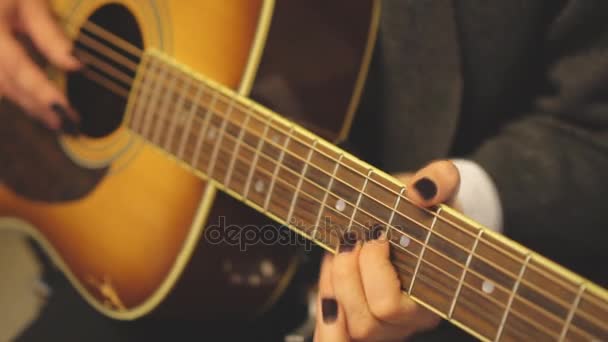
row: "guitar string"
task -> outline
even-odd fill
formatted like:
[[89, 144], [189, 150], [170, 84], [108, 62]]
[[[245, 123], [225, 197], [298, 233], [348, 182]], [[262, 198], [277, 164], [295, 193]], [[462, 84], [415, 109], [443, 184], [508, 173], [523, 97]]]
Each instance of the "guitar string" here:
[[[502, 284], [499, 284], [498, 286], [506, 291], [511, 291], [505, 287], [502, 286]], [[449, 261], [457, 265], [459, 266], [457, 267], [461, 267], [463, 266], [459, 263], [454, 262], [456, 261], [450, 260]], [[524, 302], [530, 303], [531, 302], [529, 300], [523, 299]], [[533, 306], [537, 306], [536, 303], [531, 303]], [[376, 218], [376, 220], [380, 221], [381, 222], [385, 222], [382, 220], [380, 220]], [[307, 179], [306, 178], [307, 182], [311, 182]], [[315, 183], [314, 185], [318, 187], [317, 183], [316, 185]], [[348, 203], [351, 205], [352, 207], [352, 203]], [[473, 272], [473, 273], [477, 273], [479, 275], [477, 272]], [[436, 235], [440, 235], [442, 234], [438, 234]], [[444, 255], [446, 254], [440, 253]], [[556, 319], [560, 319], [559, 317]], [[288, 170], [292, 171], [289, 169], [288, 169]], [[369, 215], [372, 216], [374, 215]], [[416, 240], [418, 239], [413, 239]], [[418, 240], [417, 242], [419, 242]]]
[[461, 246], [460, 245], [460, 247], [461, 247]]
[[[457, 245], [460, 247], [462, 246]], [[323, 171], [325, 170], [320, 170]], [[122, 92], [121, 91], [121, 93], [122, 93]], [[355, 169], [355, 171], [356, 171], [356, 170]]]
[[[82, 27], [91, 31], [117, 46], [130, 52], [133, 56], [140, 57], [144, 51], [125, 41], [121, 38], [91, 22], [87, 20]], [[423, 208], [427, 213], [457, 228], [470, 237], [475, 238], [476, 234], [464, 229], [459, 225], [454, 223], [447, 219], [438, 215], [432, 211]], [[520, 260], [509, 251], [500, 246], [496, 245], [490, 241], [483, 242], [495, 250], [517, 262], [522, 263], [524, 260]], [[562, 286], [571, 288], [574, 287], [573, 293], [576, 293], [582, 284], [572, 284], [545, 272], [544, 275], [550, 277], [553, 281], [561, 284]], [[408, 198], [372, 179], [369, 180], [393, 194], [398, 196], [407, 201], [411, 202]], [[349, 169], [360, 176], [365, 178], [366, 176], [348, 165], [340, 164], [342, 166]], [[534, 269], [542, 274], [544, 270], [539, 269], [535, 264], [530, 264], [529, 268]], [[323, 154], [331, 160], [336, 161], [333, 157], [327, 155], [321, 151], [316, 152]], [[502, 270], [511, 276], [516, 276], [507, 270]], [[386, 207], [385, 203], [379, 203]], [[564, 303], [566, 306], [571, 304]], [[300, 141], [306, 146], [308, 145]], [[276, 130], [281, 132], [281, 129]], [[603, 308], [608, 310], [606, 307]]]
[[[325, 171], [323, 170], [321, 169], [321, 171]], [[460, 247], [462, 246], [457, 245]], [[348, 185], [348, 184], [347, 183], [347, 185]], [[449, 239], [448, 238], [448, 240], [449, 240]]]
[[[553, 277], [552, 277], [552, 278], [556, 279]], [[557, 279], [560, 280], [562, 279]], [[389, 190], [390, 190], [390, 189], [389, 188]], [[503, 251], [503, 253], [504, 253], [504, 252]], [[568, 285], [569, 285], [569, 284], [568, 283]]]
[[[466, 288], [471, 290], [475, 293], [483, 296], [483, 298], [488, 298], [494, 305], [500, 309], [505, 309], [506, 306], [493, 297], [488, 297], [481, 291], [476, 288], [465, 281], [462, 285]], [[458, 278], [457, 278], [450, 273], [446, 271], [441, 267], [436, 265], [429, 261], [423, 259], [422, 261], [442, 273], [448, 277], [452, 280], [458, 282]], [[559, 334], [557, 332], [553, 333], [553, 332], [547, 330], [544, 326], [532, 320], [531, 324], [541, 331], [551, 336], [555, 337]], [[395, 266], [397, 270], [406, 272], [411, 273], [407, 268], [402, 259], [397, 259], [395, 262]], [[529, 317], [515, 309], [508, 311], [513, 314], [524, 322], [528, 322], [530, 321]], [[414, 253], [408, 250], [397, 244], [393, 241], [389, 239], [389, 243], [398, 248], [411, 255], [416, 259], [417, 257]], [[448, 292], [441, 290], [439, 291], [439, 287], [431, 285], [432, 288], [437, 291], [442, 293], [452, 300], [454, 299], [452, 294], [448, 291]], [[340, 215], [347, 220], [349, 218], [343, 213], [337, 211], [330, 206], [326, 206], [325, 210], [326, 209], [334, 212], [334, 214]], [[276, 180], [291, 188], [295, 190], [295, 186], [289, 182], [281, 178], [277, 178]], [[273, 176], [272, 175], [271, 171], [260, 167], [258, 170], [258, 173], [262, 173], [269, 177]], [[157, 115], [159, 121], [171, 121], [171, 118], [165, 116], [161, 113], [157, 113], [160, 115]], [[307, 192], [302, 190], [300, 193], [307, 196], [311, 200], [320, 203], [317, 199]], [[231, 148], [226, 148], [225, 149], [223, 145], [219, 147], [225, 152], [224, 156], [230, 155], [231, 153], [234, 154], [234, 152], [230, 152]], [[236, 156], [242, 163], [246, 165], [249, 161], [242, 158], [241, 154], [236, 153]], [[218, 165], [223, 165], [227, 167], [228, 161], [222, 159], [218, 159]], [[216, 171], [221, 169], [215, 168], [212, 173], [207, 173], [209, 177], [214, 177]], [[552, 321], [557, 321], [558, 324], [563, 323], [560, 319], [553, 319], [550, 315], [548, 318], [554, 320]], [[214, 144], [207, 142], [203, 148], [208, 148]], [[285, 203], [287, 203], [294, 198], [284, 197]], [[235, 137], [231, 135], [224, 136], [230, 138], [235, 141]], [[365, 228], [361, 223], [356, 220], [355, 219], [355, 223]], [[283, 197], [280, 193], [277, 192], [272, 195], [277, 195], [279, 197]], [[298, 229], [302, 229], [297, 224], [291, 224]], [[575, 324], [572, 328], [574, 330], [580, 330]], [[198, 115], [195, 119], [202, 121], [203, 119]], [[248, 199], [257, 205], [261, 205], [252, 199]], [[197, 165], [192, 165], [193, 168], [197, 169], [200, 167]], [[261, 155], [271, 161], [272, 161], [267, 155]], [[589, 334], [581, 330], [579, 331], [584, 335]], [[436, 254], [443, 255], [440, 253], [435, 251]], [[479, 276], [480, 280], [485, 277]], [[226, 187], [231, 188], [230, 185], [226, 185]], [[238, 192], [233, 186], [232, 189]], [[285, 168], [285, 167], [281, 165], [277, 166]], [[429, 249], [433, 249], [433, 248], [429, 246]], [[246, 144], [248, 143], [245, 140], [244, 142]], [[458, 303], [461, 303], [459, 298]], [[292, 170], [286, 169], [290, 172]], [[450, 261], [449, 258], [445, 260]], [[424, 282], [428, 284], [427, 280]], [[242, 144], [241, 144], [241, 146], [246, 146]], [[407, 235], [400, 232], [403, 235]], [[271, 198], [275, 199], [274, 196]], [[300, 199], [302, 197], [297, 197]], [[324, 240], [320, 240], [324, 242]], [[421, 280], [425, 278], [421, 278]], [[449, 317], [450, 319], [453, 317]], [[311, 213], [315, 212], [308, 212]]]
[[[110, 32], [90, 21], [84, 23], [83, 27], [112, 43], [134, 56], [138, 57], [142, 55], [142, 50]], [[540, 269], [534, 264], [530, 264], [528, 268], [534, 269], [554, 281], [569, 289], [574, 293], [577, 293], [579, 288], [584, 284], [574, 284], [566, 282], [562, 279], [557, 277], [550, 273], [544, 272], [545, 270]], [[500, 253], [508, 257], [517, 262], [522, 263], [523, 261], [501, 246], [496, 245], [491, 241], [485, 240], [484, 243]], [[455, 224], [448, 219], [438, 216], [438, 219], [452, 225], [462, 231], [471, 238], [475, 238], [475, 233], [472, 233]], [[403, 196], [382, 184], [379, 183], [374, 180], [370, 180], [374, 183], [384, 188], [393, 194], [399, 196], [409, 202], [408, 198]], [[342, 165], [361, 176], [366, 177], [363, 174], [347, 165]], [[433, 211], [429, 211], [424, 208], [424, 210], [431, 215], [435, 216], [436, 215]], [[506, 271], [511, 276], [515, 276], [512, 272]], [[603, 307], [603, 309], [608, 310], [608, 304]], [[569, 305], [571, 304], [563, 302], [564, 305]], [[333, 159], [330, 155], [326, 157]]]
[[[361, 212], [381, 223], [385, 225], [390, 229], [397, 229], [394, 226], [372, 214], [363, 208], [360, 208]], [[323, 186], [307, 178], [303, 178], [306, 182], [323, 191], [327, 191]], [[463, 251], [468, 252], [470, 251], [464, 250], [459, 244], [454, 244], [451, 240], [440, 233], [434, 232], [433, 234], [440, 237], [458, 247]], [[437, 253], [445, 258], [445, 259], [459, 267], [463, 268], [463, 265], [452, 259], [444, 253]], [[413, 219], [407, 218], [413, 223], [417, 225], [421, 228], [427, 231], [425, 225]], [[298, 178], [298, 171], [290, 168], [286, 166], [285, 169], [286, 170]], [[340, 199], [340, 196], [330, 190], [327, 192], [337, 199]], [[347, 200], [344, 202], [354, 209], [357, 206]], [[254, 148], [248, 144], [243, 146], [252, 152], [254, 152]], [[409, 237], [421, 245], [426, 245], [424, 243], [415, 238], [408, 236]], [[492, 265], [492, 262], [480, 256], [480, 260], [485, 260], [488, 264]], [[265, 158], [272, 162], [276, 163], [277, 162], [264, 155]], [[324, 170], [313, 164], [309, 164], [321, 171]], [[298, 156], [292, 154], [292, 157], [298, 159]], [[430, 247], [436, 254], [438, 251]], [[511, 291], [508, 288], [503, 288], [507, 291]], [[270, 142], [265, 139], [266, 144]], [[234, 140], [234, 136], [229, 136]], [[215, 115], [221, 118], [221, 115]], [[476, 273], [473, 269], [471, 272]], [[236, 126], [233, 121], [233, 126]], [[272, 144], [277, 148], [277, 145]], [[301, 158], [299, 161], [303, 161]], [[409, 235], [406, 232], [405, 235]], [[502, 288], [502, 285], [498, 285]]]
[[[82, 26], [87, 29], [88, 29], [97, 34], [106, 36], [106, 38], [102, 38], [122, 48], [130, 47], [130, 53], [137, 57], [141, 57], [143, 51], [136, 47], [126, 42], [121, 38], [114, 35], [110, 32], [102, 28], [91, 22], [87, 22]], [[383, 188], [393, 194], [398, 195], [400, 194], [394, 191], [381, 184], [376, 182], [372, 179], [369, 180], [373, 182], [377, 185]], [[366, 175], [361, 174], [358, 170], [352, 169], [350, 166], [343, 164], [340, 165], [344, 167], [349, 169], [358, 175], [366, 178]], [[322, 154], [332, 161], [338, 161], [332, 157], [325, 154], [321, 151], [316, 151], [321, 154]], [[274, 128], [281, 133], [286, 133], [281, 129], [276, 129], [276, 125]], [[404, 199], [409, 202], [411, 202], [407, 197], [401, 196], [403, 200]], [[300, 141], [304, 146], [311, 147], [306, 143]], [[380, 202], [379, 203], [383, 205], [388, 209], [393, 209]], [[434, 212], [430, 211], [429, 210], [428, 214], [434, 215]], [[475, 238], [477, 235], [470, 235], [470, 237]], [[439, 219], [446, 220], [446, 218], [438, 217]], [[522, 262], [522, 260], [516, 260], [514, 261]], [[352, 188], [356, 191], [360, 190]]]
[[[462, 284], [467, 288], [478, 294], [481, 294], [484, 298], [488, 298], [494, 305], [501, 309], [505, 309], [505, 306], [493, 297], [488, 297], [482, 292], [464, 280]], [[446, 275], [452, 280], [460, 283], [457, 278], [442, 268], [426, 260], [422, 261]], [[463, 266], [447, 257], [442, 253], [429, 246], [428, 248], [438, 255], [444, 257], [447, 261], [455, 264], [460, 267]], [[413, 256], [414, 258], [418, 258], [415, 253], [403, 248], [403, 247], [391, 240], [391, 244]], [[514, 309], [509, 311], [521, 319], [525, 319], [525, 315]], [[558, 317], [553, 317], [552, 313], [547, 311], [550, 316], [548, 318], [559, 323], [563, 323]], [[340, 212], [338, 212], [330, 206], [325, 206], [325, 209], [329, 209], [342, 216], [347, 219], [348, 217]], [[543, 331], [551, 336], [551, 332], [546, 331], [542, 326], [535, 322], [533, 324], [538, 329], [545, 330]], [[158, 113], [161, 120], [172, 122], [171, 118], [162, 115], [162, 113]], [[313, 197], [306, 191], [299, 191], [314, 201], [321, 203]], [[468, 270], [469, 273], [475, 275], [481, 279], [485, 278], [477, 272], [473, 270]], [[537, 306], [536, 304], [522, 297], [521, 301], [532, 306]], [[281, 165], [279, 166], [296, 176], [298, 175], [291, 169], [285, 166]], [[242, 162], [245, 163], [249, 162], [242, 158], [241, 154], [236, 153], [236, 157]], [[292, 184], [280, 178], [278, 180], [288, 186], [294, 188]], [[316, 187], [323, 189], [321, 186], [316, 183], [312, 182], [307, 178], [306, 181]], [[252, 148], [246, 140], [243, 144], [239, 145], [245, 147], [251, 150]], [[405, 236], [408, 235], [389, 225], [388, 228], [396, 230], [400, 234]], [[261, 172], [269, 176], [270, 175], [269, 171], [262, 168], [259, 168]], [[400, 265], [396, 265], [397, 269], [403, 271], [410, 272]], [[265, 154], [261, 156], [268, 160], [273, 163], [273, 159]], [[235, 137], [231, 135], [226, 136], [235, 142]], [[366, 227], [359, 222], [355, 220], [355, 223], [362, 226], [365, 230]], [[424, 244], [414, 238], [411, 239], [415, 241], [421, 245]], [[575, 324], [572, 329], [580, 330]], [[166, 145], [171, 143], [170, 141], [166, 140], [164, 144]], [[449, 292], [448, 293], [448, 297], [454, 297]], [[225, 152], [229, 153], [229, 151], [222, 148]], [[196, 119], [203, 120], [197, 116]], [[216, 117], [222, 117], [216, 114], [215, 113]], [[296, 224], [296, 228], [301, 229]], [[332, 193], [338, 199], [339, 197]], [[583, 331], [580, 331], [584, 334], [587, 334]], [[225, 185], [230, 188], [229, 184]], [[213, 172], [210, 176], [214, 176]], [[382, 220], [375, 219], [382, 222], [383, 221]], [[460, 299], [458, 299], [458, 303], [460, 303]], [[509, 293], [509, 290], [505, 291]], [[196, 164], [194, 167], [197, 168]], [[441, 292], [445, 294], [442, 290]], [[463, 273], [464, 269], [462, 269]]]

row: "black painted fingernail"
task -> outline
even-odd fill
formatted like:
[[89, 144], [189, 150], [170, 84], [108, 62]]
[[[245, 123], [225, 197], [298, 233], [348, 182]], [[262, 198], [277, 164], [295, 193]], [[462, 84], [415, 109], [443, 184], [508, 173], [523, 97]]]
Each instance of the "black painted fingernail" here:
[[344, 252], [348, 252], [352, 251], [355, 247], [358, 241], [357, 237], [355, 233], [351, 231], [352, 232], [348, 232], [344, 233], [344, 234], [340, 240], [340, 246], [339, 251], [340, 253]]
[[335, 299], [331, 298], [323, 298], [322, 301], [322, 316], [324, 323], [329, 324], [335, 322], [337, 318], [338, 313], [338, 309], [337, 302]]
[[68, 116], [67, 111], [63, 106], [57, 103], [53, 103], [50, 108], [60, 117], [61, 121], [61, 131], [64, 133], [74, 137], [79, 136], [80, 132], [79, 133], [78, 125]]
[[379, 239], [382, 234], [384, 230], [384, 228], [382, 225], [378, 224], [377, 224], [373, 226], [372, 226], [368, 232], [367, 240], [375, 240]]
[[437, 187], [435, 183], [431, 180], [430, 179], [425, 177], [417, 181], [414, 185], [415, 188], [422, 197], [426, 200], [430, 200], [436, 196], [437, 192]]

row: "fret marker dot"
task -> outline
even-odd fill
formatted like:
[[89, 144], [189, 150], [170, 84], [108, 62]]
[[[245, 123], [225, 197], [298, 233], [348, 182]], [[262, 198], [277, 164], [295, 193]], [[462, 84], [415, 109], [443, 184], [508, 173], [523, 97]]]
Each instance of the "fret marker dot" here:
[[261, 278], [259, 275], [255, 274], [254, 275], [250, 275], [248, 278], [248, 284], [253, 287], [258, 287], [261, 283]]
[[346, 206], [346, 202], [342, 199], [338, 199], [335, 205], [335, 207], [336, 209], [341, 212], [345, 210]]
[[207, 136], [208, 140], [214, 140], [217, 134], [217, 132], [215, 128], [214, 127], [210, 127]]
[[280, 140], [280, 136], [279, 135], [275, 135], [270, 139], [276, 144], [278, 144]]
[[411, 241], [409, 237], [405, 236], [401, 236], [399, 243], [401, 246], [405, 247], [409, 246], [409, 245]]
[[492, 282], [488, 280], [484, 280], [482, 284], [482, 291], [488, 294], [490, 294], [494, 291], [495, 287], [495, 286]]
[[257, 180], [254, 186], [255, 191], [259, 193], [263, 192], [265, 187], [265, 185], [263, 181], [261, 180]]
[[260, 268], [261, 274], [265, 277], [269, 278], [275, 275], [275, 267], [272, 261], [268, 259], [264, 259], [260, 264]]

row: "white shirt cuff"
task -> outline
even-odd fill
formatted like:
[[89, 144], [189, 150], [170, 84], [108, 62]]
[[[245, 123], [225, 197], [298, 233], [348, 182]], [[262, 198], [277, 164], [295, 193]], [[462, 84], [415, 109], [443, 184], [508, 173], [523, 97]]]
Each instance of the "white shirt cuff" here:
[[503, 216], [502, 207], [496, 186], [491, 178], [481, 166], [471, 160], [463, 159], [453, 159], [452, 161], [459, 170], [461, 182], [459, 191], [456, 197], [457, 202], [460, 204], [463, 213], [486, 227], [498, 232], [503, 232]]

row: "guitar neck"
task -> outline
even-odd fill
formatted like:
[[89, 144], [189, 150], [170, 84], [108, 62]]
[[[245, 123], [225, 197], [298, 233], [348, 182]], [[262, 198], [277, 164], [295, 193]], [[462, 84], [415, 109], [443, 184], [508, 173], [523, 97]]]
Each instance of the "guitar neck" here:
[[291, 122], [217, 83], [194, 74], [159, 53], [152, 51], [145, 53], [130, 95], [127, 124], [130, 129], [232, 195], [334, 253], [344, 232], [349, 231], [362, 237], [384, 231], [390, 244], [392, 261], [401, 279], [403, 291], [416, 301], [483, 340], [608, 340], [608, 295], [606, 291], [508, 239], [487, 229], [444, 206], [426, 210], [415, 205], [407, 198], [407, 189], [398, 181]]

